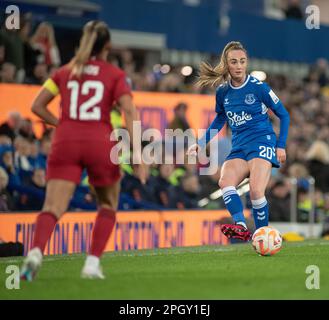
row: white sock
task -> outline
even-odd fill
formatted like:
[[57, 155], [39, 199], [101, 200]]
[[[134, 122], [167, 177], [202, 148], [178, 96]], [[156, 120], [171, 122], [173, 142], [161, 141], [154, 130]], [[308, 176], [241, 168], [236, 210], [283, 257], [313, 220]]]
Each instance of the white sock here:
[[86, 259], [85, 265], [87, 265], [91, 267], [98, 268], [100, 263], [100, 261], [99, 257], [94, 256], [92, 255], [88, 255]]
[[29, 256], [27, 257], [33, 256], [37, 257], [38, 260], [42, 260], [43, 256], [41, 250], [37, 247], [36, 247], [32, 249], [28, 252], [27, 256]]
[[259, 199], [253, 200], [251, 200], [253, 208], [256, 209], [258, 209], [264, 207], [267, 203], [266, 197], [265, 196]]

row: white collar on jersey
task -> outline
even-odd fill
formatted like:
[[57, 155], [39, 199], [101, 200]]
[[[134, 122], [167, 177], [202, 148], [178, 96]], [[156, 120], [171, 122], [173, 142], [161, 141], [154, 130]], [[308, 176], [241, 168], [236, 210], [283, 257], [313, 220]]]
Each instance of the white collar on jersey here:
[[238, 87], [234, 87], [231, 83], [231, 81], [229, 81], [229, 84], [232, 89], [240, 89], [244, 87], [248, 82], [250, 78], [250, 77], [249, 73], [245, 81], [242, 85]]

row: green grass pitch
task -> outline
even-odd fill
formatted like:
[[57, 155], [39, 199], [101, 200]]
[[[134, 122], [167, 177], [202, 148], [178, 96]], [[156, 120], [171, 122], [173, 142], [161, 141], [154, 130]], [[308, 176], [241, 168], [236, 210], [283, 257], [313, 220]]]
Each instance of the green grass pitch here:
[[[86, 280], [80, 279], [80, 273], [84, 260], [84, 255], [73, 255], [45, 257], [42, 268], [36, 280], [32, 283], [20, 282], [20, 289], [6, 289], [6, 268], [10, 265], [21, 265], [22, 258], [0, 258], [0, 299], [152, 299], [310, 299], [329, 299], [329, 241], [321, 240], [293, 243], [284, 243], [282, 249], [277, 255], [270, 257], [263, 257], [256, 254], [250, 244], [223, 246], [192, 247], [107, 253], [103, 256], [102, 264], [106, 280]], [[305, 269], [310, 265], [317, 265], [320, 270], [320, 289], [307, 290], [305, 283], [308, 276]]]

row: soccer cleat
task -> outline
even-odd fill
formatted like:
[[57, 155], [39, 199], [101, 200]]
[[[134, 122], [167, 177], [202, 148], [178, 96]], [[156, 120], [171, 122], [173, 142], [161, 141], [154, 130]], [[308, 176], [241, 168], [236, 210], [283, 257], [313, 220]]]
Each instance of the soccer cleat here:
[[38, 271], [41, 266], [43, 257], [40, 249], [38, 248], [33, 248], [28, 254], [24, 261], [21, 269], [20, 278], [22, 280], [30, 281], [30, 282], [34, 280]]
[[226, 237], [230, 239], [230, 238], [239, 239], [245, 241], [250, 241], [252, 237], [252, 233], [247, 229], [241, 225], [235, 224], [225, 224], [221, 225], [221, 230]]
[[85, 279], [105, 279], [105, 277], [100, 266], [97, 267], [88, 265], [85, 265], [82, 270], [81, 275], [82, 278]]

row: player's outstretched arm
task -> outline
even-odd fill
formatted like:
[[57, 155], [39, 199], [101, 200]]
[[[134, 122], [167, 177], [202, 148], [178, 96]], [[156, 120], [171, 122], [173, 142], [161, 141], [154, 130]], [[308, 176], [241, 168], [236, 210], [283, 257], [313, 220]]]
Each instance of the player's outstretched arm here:
[[[119, 107], [120, 107], [124, 114], [126, 125], [130, 138], [130, 139], [134, 139], [133, 129], [133, 125], [134, 121], [139, 121], [139, 115], [135, 106], [132, 99], [131, 95], [127, 94], [123, 94], [118, 100]], [[146, 170], [142, 160], [141, 150], [138, 147], [139, 144], [133, 144], [133, 148], [134, 158], [139, 159], [141, 163], [134, 166], [136, 173], [143, 185], [146, 181]]]
[[48, 104], [52, 101], [55, 96], [47, 89], [46, 88], [42, 88], [33, 102], [31, 110], [32, 110], [32, 112], [38, 116], [48, 124], [50, 125], [57, 126], [58, 124], [58, 119], [52, 112], [48, 110]]
[[290, 117], [288, 112], [280, 100], [269, 86], [264, 82], [260, 87], [262, 94], [262, 102], [273, 111], [276, 116], [280, 119], [280, 131], [277, 143], [277, 148], [276, 153], [278, 161], [282, 164], [286, 161], [286, 143], [288, 135], [290, 121]]
[[207, 145], [211, 140], [222, 128], [226, 122], [226, 118], [225, 113], [217, 113], [216, 117], [210, 125], [205, 134], [203, 137], [197, 140], [197, 143], [190, 146], [187, 151], [187, 155], [194, 156], [196, 155], [198, 150], [201, 148], [205, 148]]
[[280, 100], [273, 91], [266, 83], [262, 83], [259, 87], [261, 91], [262, 97], [262, 102], [273, 111], [276, 116], [280, 119], [280, 131], [277, 144], [277, 148], [285, 149], [286, 145], [286, 142], [288, 135], [290, 121], [290, 117], [288, 112]]

